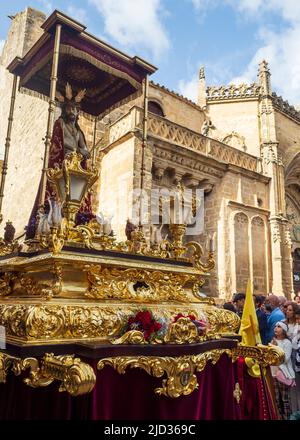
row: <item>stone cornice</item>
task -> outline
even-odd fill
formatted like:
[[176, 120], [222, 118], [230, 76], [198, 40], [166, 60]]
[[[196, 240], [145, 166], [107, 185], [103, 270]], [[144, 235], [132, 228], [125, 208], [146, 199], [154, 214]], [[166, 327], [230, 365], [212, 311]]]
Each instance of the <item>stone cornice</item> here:
[[169, 89], [164, 86], [157, 83], [155, 83], [152, 81], [150, 81], [150, 87], [152, 87], [163, 91], [168, 94], [193, 107], [201, 112], [203, 112], [203, 109], [194, 102], [183, 96]]
[[225, 86], [226, 85], [216, 86], [211, 86], [207, 87], [206, 94], [208, 104], [209, 103], [222, 101], [226, 100], [227, 101], [232, 100], [236, 101], [237, 100], [251, 100], [260, 98], [261, 94], [261, 87], [257, 83], [253, 83], [249, 85], [243, 83], [239, 85], [232, 84]]
[[290, 105], [288, 101], [283, 99], [280, 95], [279, 97], [274, 91], [272, 95], [273, 104], [275, 109], [278, 110], [289, 117], [298, 122], [300, 122], [300, 113], [294, 106]]
[[154, 165], [157, 159], [158, 159], [160, 163], [164, 163], [167, 168], [171, 164], [185, 169], [187, 174], [190, 171], [196, 171], [204, 173], [215, 179], [218, 179], [223, 177], [226, 170], [226, 165], [220, 163], [214, 159], [209, 157], [203, 156], [200, 158], [198, 153], [178, 146], [177, 145], [176, 152], [168, 142], [159, 141], [159, 143], [154, 140], [152, 148], [154, 158], [153, 159]]
[[269, 177], [264, 175], [264, 174], [246, 169], [232, 164], [228, 164], [227, 166], [227, 170], [232, 172], [236, 174], [240, 174], [245, 175], [253, 179], [259, 180], [259, 181], [264, 183], [267, 184], [272, 179]]
[[270, 211], [266, 209], [251, 205], [244, 204], [236, 201], [228, 200], [227, 203], [228, 206], [234, 207], [253, 212], [256, 212], [260, 214], [265, 216], [269, 216], [270, 215]]

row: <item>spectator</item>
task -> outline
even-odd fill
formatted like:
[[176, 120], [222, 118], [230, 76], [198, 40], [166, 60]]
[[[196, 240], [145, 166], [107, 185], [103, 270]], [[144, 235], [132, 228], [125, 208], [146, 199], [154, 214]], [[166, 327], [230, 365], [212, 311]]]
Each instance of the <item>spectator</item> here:
[[287, 334], [290, 339], [292, 340], [295, 335], [297, 335], [298, 331], [298, 325], [296, 321], [296, 312], [297, 312], [299, 308], [297, 304], [296, 303], [291, 301], [287, 301], [285, 304], [286, 309], [285, 310], [286, 319], [284, 321], [288, 326], [288, 330]]
[[[293, 342], [295, 337], [297, 336], [299, 327], [296, 321], [296, 313], [299, 308], [296, 303], [288, 300], [285, 304], [286, 307], [285, 312], [286, 318], [284, 321], [288, 326], [287, 336], [292, 342], [293, 347]], [[299, 409], [298, 406], [297, 390], [296, 387], [291, 390], [291, 406], [292, 412], [296, 412]], [[295, 372], [296, 349], [293, 349], [291, 357], [292, 365]]]
[[236, 309], [232, 302], [227, 302], [223, 304], [223, 309], [229, 310], [236, 313]]
[[273, 338], [271, 344], [279, 346], [285, 352], [285, 359], [283, 363], [277, 367], [272, 366], [271, 369], [274, 381], [276, 400], [277, 405], [281, 419], [289, 420], [291, 413], [291, 406], [290, 402], [291, 396], [291, 387], [295, 386], [295, 373], [293, 369], [291, 359], [292, 347], [292, 343], [287, 337], [288, 326], [285, 322], [279, 321], [275, 325]]
[[300, 291], [299, 291], [295, 294], [294, 298], [295, 302], [300, 306]]
[[297, 410], [300, 411], [300, 306], [295, 313], [295, 315], [296, 321], [298, 325], [298, 330], [292, 340], [292, 347], [295, 354], [294, 370], [295, 370], [296, 392], [296, 396]]
[[243, 293], [237, 293], [234, 295], [233, 302], [233, 303], [236, 309], [236, 312], [240, 318], [242, 317], [245, 300], [245, 294]]
[[268, 325], [267, 321], [268, 319], [267, 315], [263, 309], [263, 306], [265, 299], [263, 296], [259, 295], [254, 295], [254, 299], [256, 311], [258, 322], [261, 339], [263, 344], [267, 345], [267, 331]]
[[287, 306], [287, 304], [286, 306], [287, 300], [285, 296], [278, 296], [279, 302], [279, 307], [284, 314], [285, 314]]
[[277, 322], [285, 319], [285, 315], [284, 314], [279, 307], [280, 302], [278, 297], [275, 295], [268, 295], [265, 301], [265, 309], [271, 312], [269, 316], [268, 317], [267, 324], [266, 343], [270, 343], [272, 339], [274, 334], [274, 329]]

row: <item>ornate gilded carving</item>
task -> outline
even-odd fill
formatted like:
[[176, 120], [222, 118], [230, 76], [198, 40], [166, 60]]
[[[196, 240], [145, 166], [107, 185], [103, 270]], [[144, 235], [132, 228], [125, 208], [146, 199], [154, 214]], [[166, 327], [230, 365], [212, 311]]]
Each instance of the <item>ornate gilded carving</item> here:
[[170, 300], [183, 301], [187, 301], [187, 294], [183, 287], [188, 282], [191, 276], [184, 274], [167, 273], [160, 271], [151, 271], [140, 269], [127, 269], [123, 270], [112, 268], [102, 268], [99, 266], [86, 266], [87, 276], [90, 285], [85, 295], [90, 298], [105, 299], [112, 298], [122, 300], [129, 300], [137, 302], [153, 302]]
[[145, 344], [149, 343], [145, 340], [143, 332], [134, 330], [132, 330], [127, 332], [119, 338], [112, 341], [111, 340], [112, 344], [140, 344]]
[[237, 360], [239, 356], [252, 358], [258, 361], [261, 366], [265, 367], [273, 365], [281, 365], [284, 361], [284, 351], [279, 347], [272, 345], [266, 346], [259, 344], [256, 346], [247, 346], [239, 345], [231, 351], [229, 355], [232, 357], [233, 361]]
[[120, 374], [125, 374], [127, 368], [138, 368], [142, 369], [152, 376], [157, 377], [162, 377], [165, 373], [167, 378], [162, 380], [162, 387], [154, 389], [156, 394], [163, 395], [174, 398], [184, 395], [188, 395], [198, 388], [197, 378], [195, 372], [201, 372], [210, 360], [213, 364], [217, 363], [221, 355], [227, 350], [214, 350], [203, 354], [178, 357], [148, 357], [144, 356], [132, 357], [118, 357], [101, 359], [97, 365], [98, 370], [102, 369], [107, 365], [112, 367]]
[[174, 343], [179, 344], [194, 343], [202, 341], [205, 339], [205, 336], [199, 336], [198, 331], [196, 325], [192, 322], [190, 318], [182, 317], [175, 322], [170, 325], [167, 334], [164, 339], [166, 343]]
[[56, 262], [55, 262], [52, 267], [51, 271], [50, 272], [53, 276], [53, 280], [47, 283], [44, 283], [41, 293], [43, 297], [47, 299], [51, 299], [52, 297], [57, 296], [61, 293], [62, 289], [62, 268], [60, 264]]
[[184, 224], [171, 224], [169, 227], [171, 232], [172, 238], [172, 254], [176, 260], [181, 257], [185, 254], [186, 250], [186, 248], [183, 244], [183, 238], [185, 234], [186, 230], [186, 225]]
[[79, 359], [69, 355], [63, 356], [55, 356], [52, 354], [46, 354], [40, 360], [35, 358], [27, 358], [23, 359], [11, 356], [0, 352], [0, 383], [4, 383], [9, 369], [17, 376], [29, 369], [29, 376], [24, 379], [24, 383], [33, 388], [42, 387], [46, 387], [56, 380], [62, 382], [58, 391], [67, 391], [71, 396], [76, 396], [88, 393], [92, 390], [96, 382], [96, 377], [94, 371], [88, 364], [84, 363]]
[[0, 256], [5, 256], [13, 253], [18, 251], [21, 245], [19, 244], [17, 240], [15, 240], [11, 243], [7, 242], [1, 238], [0, 239]]
[[235, 333], [239, 327], [240, 323], [240, 319], [237, 314], [225, 309], [220, 309], [216, 307], [210, 306], [205, 307], [205, 314], [209, 323], [210, 332], [214, 334], [231, 333]]
[[0, 383], [5, 383], [8, 372], [12, 364], [12, 360], [15, 359], [11, 356], [9, 356], [4, 353], [0, 352]]
[[[235, 362], [239, 356], [246, 357], [250, 356], [255, 359], [264, 366], [271, 365], [278, 365], [284, 361], [284, 352], [278, 347], [270, 346], [268, 347], [260, 345], [256, 347], [244, 346], [239, 345], [231, 350], [229, 349], [218, 349], [195, 355], [176, 357], [148, 357], [144, 356], [130, 357], [113, 357], [101, 359], [97, 365], [98, 370], [102, 369], [107, 365], [112, 367], [120, 374], [125, 374], [127, 368], [138, 368], [142, 369], [152, 376], [157, 377], [162, 377], [165, 373], [167, 378], [162, 380], [162, 387], [154, 389], [155, 393], [169, 397], [176, 398], [182, 395], [188, 395], [198, 388], [197, 378], [194, 372], [200, 372], [204, 370], [209, 361], [216, 365], [222, 355], [226, 353]], [[235, 386], [233, 394], [239, 404], [239, 402], [242, 392], [239, 386]]]
[[3, 297], [7, 296], [11, 294], [13, 289], [13, 283], [15, 280], [17, 278], [15, 273], [11, 272], [5, 272], [0, 275], [0, 298]]
[[200, 270], [204, 273], [206, 273], [214, 269], [215, 265], [215, 261], [213, 257], [213, 252], [209, 252], [208, 255], [207, 262], [205, 263], [202, 262], [201, 259], [203, 255], [203, 251], [202, 247], [199, 242], [192, 241], [185, 244], [186, 248], [189, 249], [191, 248], [193, 252], [191, 258], [190, 256], [190, 261], [193, 263], [196, 268]]
[[46, 354], [41, 360], [41, 370], [44, 375], [49, 376], [61, 381], [59, 391], [67, 391], [71, 396], [76, 396], [88, 393], [92, 390], [96, 382], [96, 377], [94, 371], [91, 366], [83, 362], [78, 358], [69, 355], [63, 356], [55, 356], [52, 354]]
[[47, 340], [76, 339], [95, 338], [104, 339], [117, 338], [126, 321], [127, 317], [133, 311], [129, 308], [125, 307], [121, 308], [89, 306], [69, 306], [58, 304], [53, 305], [49, 303], [49, 305], [35, 304], [37, 305], [19, 304], [10, 305], [4, 304], [0, 304], [0, 325], [4, 325], [7, 332], [7, 336], [11, 336], [27, 340]]
[[[17, 304], [0, 304], [0, 324], [5, 326], [8, 337], [20, 338], [22, 340], [65, 340], [95, 338], [105, 340], [112, 340], [119, 337], [122, 333], [130, 315], [137, 313], [141, 309], [136, 306], [121, 305], [85, 305], [45, 304]], [[206, 336], [216, 338], [223, 334], [232, 334], [237, 330], [240, 321], [237, 315], [227, 310], [221, 309], [205, 303], [191, 304], [178, 305], [170, 304], [166, 307], [150, 308], [154, 313], [157, 319], [161, 318], [168, 323], [172, 323], [176, 314], [181, 313], [186, 316], [193, 315], [198, 319], [207, 321], [208, 325]], [[153, 341], [153, 343], [161, 343], [161, 341]]]
[[235, 385], [234, 391], [233, 392], [233, 396], [236, 400], [239, 405], [241, 397], [242, 393], [242, 389], [241, 391], [240, 386], [238, 382]]

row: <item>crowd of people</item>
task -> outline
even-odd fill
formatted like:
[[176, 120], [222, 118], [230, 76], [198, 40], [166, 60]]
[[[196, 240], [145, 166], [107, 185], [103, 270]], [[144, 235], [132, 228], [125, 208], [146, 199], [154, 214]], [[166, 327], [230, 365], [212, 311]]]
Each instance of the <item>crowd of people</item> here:
[[[289, 419], [300, 415], [300, 290], [295, 296], [293, 301], [289, 301], [283, 296], [277, 296], [269, 293], [267, 296], [259, 295], [254, 295], [254, 300], [261, 339], [262, 343], [266, 345], [271, 344], [278, 346], [284, 351], [285, 355], [284, 363], [276, 367], [271, 367], [274, 385], [277, 406], [281, 419]], [[245, 293], [236, 293], [233, 297], [232, 301], [224, 304], [223, 308], [230, 310], [238, 314], [240, 318], [242, 317], [245, 299]]]

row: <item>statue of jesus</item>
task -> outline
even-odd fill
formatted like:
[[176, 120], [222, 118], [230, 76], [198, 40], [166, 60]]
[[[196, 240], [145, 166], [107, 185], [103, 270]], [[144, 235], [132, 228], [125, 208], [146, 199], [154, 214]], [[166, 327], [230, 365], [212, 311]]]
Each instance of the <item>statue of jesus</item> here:
[[[62, 105], [62, 109], [61, 116], [56, 120], [54, 124], [49, 153], [48, 168], [61, 167], [63, 161], [68, 153], [77, 152], [83, 156], [82, 167], [86, 169], [86, 160], [90, 158], [90, 154], [87, 147], [84, 134], [78, 123], [80, 103], [85, 94], [85, 90], [80, 90], [74, 98], [71, 86], [67, 82], [65, 97], [58, 92], [56, 96]], [[47, 181], [44, 207], [39, 207], [38, 204], [40, 187], [26, 230], [26, 238], [34, 238], [37, 228], [37, 223], [39, 223], [38, 233], [47, 233], [51, 225], [51, 220], [47, 215], [54, 210], [50, 208], [57, 208], [56, 198], [56, 194], [51, 184]], [[95, 216], [92, 213], [90, 194], [88, 194], [84, 202], [77, 215], [77, 224], [85, 223]]]
[[86, 145], [85, 137], [78, 123], [78, 119], [80, 106], [80, 101], [84, 98], [85, 90], [79, 91], [77, 95], [73, 98], [71, 86], [67, 82], [66, 91], [66, 97], [57, 92], [57, 98], [62, 104], [62, 112], [60, 117], [56, 121], [54, 125], [49, 156], [48, 168], [52, 168], [56, 166], [61, 167], [62, 162], [67, 154], [75, 151], [82, 154], [84, 160], [88, 159], [90, 155]]

